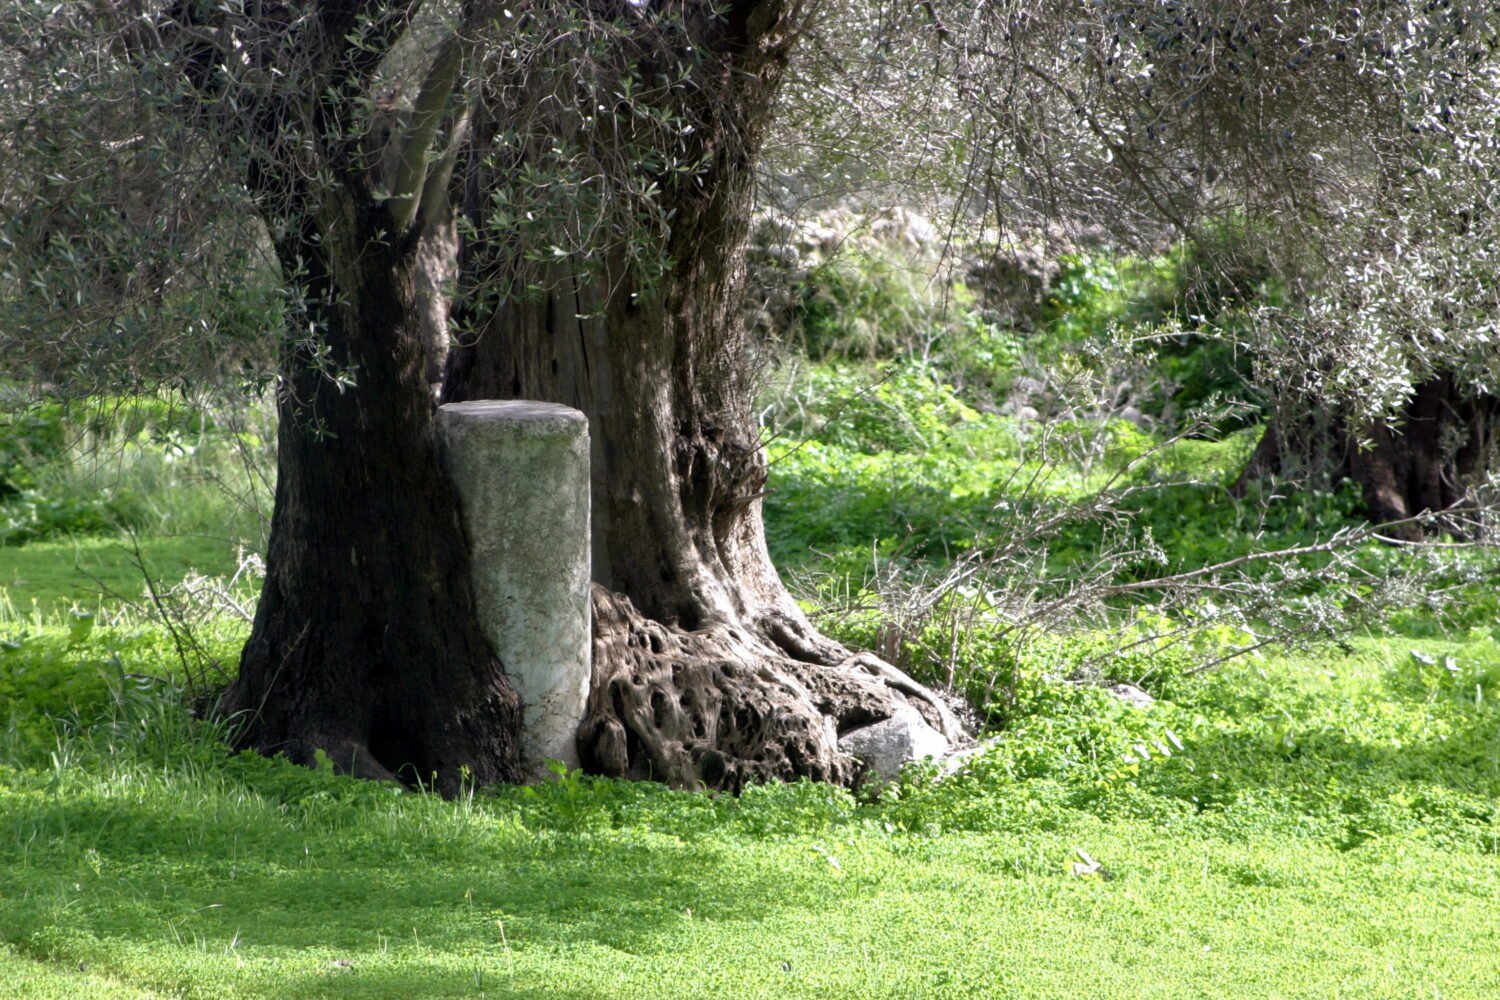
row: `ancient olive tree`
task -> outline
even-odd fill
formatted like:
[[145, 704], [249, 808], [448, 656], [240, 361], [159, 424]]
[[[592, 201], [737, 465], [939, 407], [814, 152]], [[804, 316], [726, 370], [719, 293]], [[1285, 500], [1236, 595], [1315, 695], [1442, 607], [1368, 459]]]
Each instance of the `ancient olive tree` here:
[[[565, 403], [588, 414], [593, 441], [594, 683], [578, 747], [587, 766], [602, 773], [735, 788], [755, 779], [804, 777], [848, 783], [859, 777], [858, 763], [838, 745], [841, 735], [897, 715], [959, 741], [961, 729], [942, 699], [873, 656], [853, 654], [817, 634], [782, 585], [766, 551], [760, 510], [768, 473], [753, 414], [747, 339], [739, 308], [743, 274], [740, 255], [750, 219], [756, 165], [784, 73], [809, 13], [797, 0], [736, 0], [726, 4], [565, 4], [569, 17], [554, 17], [556, 43], [538, 51], [574, 53], [492, 84], [467, 168], [462, 333], [450, 360], [444, 399], [533, 398]], [[518, 230], [493, 223], [497, 219], [550, 219], [532, 240], [539, 253], [518, 256], [500, 242]], [[552, 109], [529, 134], [506, 127], [536, 106]], [[524, 184], [526, 167], [557, 179], [547, 192]]]
[[[119, 296], [74, 281], [79, 301], [130, 304], [115, 324], [79, 335], [107, 346], [114, 331], [140, 334], [142, 350], [159, 349], [175, 333], [149, 315], [153, 303], [188, 302], [205, 313], [214, 309], [213, 288], [189, 285], [182, 270], [153, 270], [152, 232], [169, 230], [181, 248], [177, 263], [209, 257], [221, 247], [171, 220], [191, 206], [199, 218], [268, 249], [277, 297], [275, 390], [279, 422], [276, 490], [264, 588], [237, 678], [224, 699], [243, 744], [310, 762], [319, 750], [355, 774], [396, 773], [454, 788], [463, 772], [484, 783], [515, 776], [518, 700], [475, 623], [465, 540], [455, 497], [440, 469], [420, 324], [419, 249], [429, 222], [442, 222], [462, 117], [461, 83], [482, 33], [463, 24], [435, 24], [432, 44], [411, 37], [420, 2], [140, 2], [103, 0], [90, 5], [18, 5], [6, 15], [10, 53], [23, 85], [8, 91], [6, 113], [17, 130], [7, 150], [34, 181], [22, 196], [35, 216], [79, 223], [49, 235], [32, 225], [10, 260], [12, 273], [44, 287], [69, 260], [90, 261], [95, 222], [141, 254], [143, 266], [113, 257]], [[123, 154], [156, 184], [119, 209], [99, 193], [110, 178], [88, 156]], [[393, 116], [385, 103], [398, 57], [417, 86], [411, 107]], [[53, 326], [70, 323], [61, 303], [32, 294], [33, 305]], [[41, 64], [58, 71], [49, 81], [28, 73]], [[58, 109], [77, 111], [59, 130]]]
[[[1355, 7], [1315, 2], [1119, 1], [1080, 9], [982, 14], [951, 35], [977, 117], [987, 204], [1034, 216], [1066, 215], [1105, 227], [1123, 243], [1149, 247], [1180, 237], [1210, 248], [1226, 230], [1240, 234], [1240, 249], [1269, 261], [1284, 286], [1279, 302], [1250, 310], [1233, 336], [1255, 359], [1258, 383], [1274, 400], [1270, 426], [1243, 479], [1313, 473], [1359, 482], [1370, 517], [1408, 540], [1422, 536], [1421, 511], [1440, 512], [1460, 504], [1493, 468], [1500, 407], [1496, 395], [1496, 232], [1491, 204], [1499, 167], [1495, 84], [1500, 48], [1500, 18], [1491, 4], [1386, 1]], [[1236, 263], [1204, 256], [1206, 281], [1220, 281]], [[1450, 518], [1426, 522], [1469, 531]]]
[[[575, 404], [588, 412], [595, 437], [596, 683], [581, 749], [597, 771], [732, 788], [752, 779], [803, 776], [852, 783], [859, 766], [837, 743], [845, 732], [898, 714], [958, 739], [958, 724], [939, 698], [875, 658], [853, 655], [813, 633], [766, 558], [758, 502], [766, 477], [743, 371], [745, 339], [733, 308], [756, 154], [805, 10], [779, 0], [654, 4], [590, 2], [432, 6], [393, 0], [248, 0], [237, 2], [99, 0], [87, 5], [22, 4], [7, 16], [12, 64], [88, 65], [89, 72], [62, 80], [76, 106], [116, 112], [108, 134], [92, 118], [68, 133], [55, 192], [39, 179], [8, 204], [42, 192], [56, 213], [109, 178], [77, 164], [120, 143], [162, 179], [149, 204], [128, 212], [123, 236], [148, 260], [151, 228], [171, 228], [181, 265], [230, 244], [202, 238], [208, 221], [237, 233], [248, 257], [265, 247], [279, 326], [274, 377], [279, 421], [277, 484], [263, 595], [225, 708], [238, 719], [241, 743], [311, 761], [320, 751], [353, 773], [488, 782], [516, 777], [517, 698], [476, 627], [459, 506], [438, 465], [421, 281], [423, 246], [463, 204], [462, 348], [450, 363], [445, 398], [526, 396]], [[142, 302], [140, 350], [119, 353], [149, 383], [138, 357], [173, 325], [150, 307], [180, 300], [207, 313], [213, 283], [133, 266], [118, 253], [118, 295], [96, 295], [101, 313]], [[5, 149], [35, 179], [59, 161], [46, 117], [67, 101], [55, 81], [7, 93], [5, 113], [22, 138]], [[58, 261], [89, 261], [87, 218], [62, 241], [43, 233], [10, 257], [17, 288]], [[28, 298], [40, 315], [67, 326], [61, 294]], [[93, 199], [100, 220], [120, 217], [112, 198]], [[181, 223], [189, 186], [200, 226]]]
[[266, 222], [283, 276], [296, 291], [280, 364], [277, 486], [264, 590], [226, 709], [245, 714], [240, 740], [303, 758], [319, 748], [355, 773], [404, 770], [452, 787], [463, 770], [482, 783], [514, 776], [518, 702], [475, 622], [465, 541], [453, 491], [440, 471], [427, 374], [416, 267], [423, 228], [448, 209], [447, 183], [461, 121], [453, 97], [473, 43], [459, 28], [436, 46], [408, 116], [385, 132], [377, 115], [376, 75], [410, 26], [417, 3], [322, 3], [271, 8], [243, 17], [185, 4], [172, 12], [171, 26], [193, 41], [179, 43], [179, 63], [193, 91], [218, 106], [232, 101], [247, 146], [245, 183]]
[[[898, 124], [865, 145], [866, 169], [929, 168], [938, 187], [956, 178], [953, 214], [1004, 228], [1061, 218], [1103, 224], [1146, 243], [1229, 216], [1274, 220], [1274, 245], [1297, 282], [1295, 309], [1261, 314], [1256, 349], [1268, 374], [1331, 403], [1317, 408], [1379, 517], [1448, 505], [1484, 463], [1493, 435], [1493, 349], [1494, 13], [1475, 7], [1389, 3], [1358, 11], [1290, 3], [922, 4], [844, 9], [789, 0], [542, 0], [522, 5], [375, 0], [102, 0], [61, 6], [27, 1], [0, 17], [7, 308], [15, 376], [52, 391], [75, 379], [37, 344], [76, 344], [85, 388], [168, 380], [188, 329], [208, 344], [225, 326], [212, 306], [250, 269], [274, 292], [257, 315], [277, 317], [278, 478], [265, 590], [227, 707], [239, 714], [245, 744], [310, 760], [320, 749], [353, 772], [492, 781], [515, 776], [516, 698], [475, 625], [459, 506], [438, 469], [430, 387], [438, 357], [425, 255], [461, 208], [456, 350], [447, 360], [443, 399], [530, 397], [572, 404], [588, 414], [594, 441], [595, 684], [579, 747], [594, 770], [730, 788], [764, 777], [858, 778], [840, 737], [895, 715], [961, 739], [942, 699], [873, 657], [853, 655], [815, 633], [767, 559], [759, 510], [768, 475], [751, 412], [747, 338], [735, 306], [757, 165], [778, 112], [857, 121], [856, 107]], [[1282, 421], [1269, 434], [1258, 464], [1282, 469], [1305, 427]], [[874, 70], [837, 89], [841, 25]], [[816, 42], [803, 69], [794, 74], [800, 39]]]

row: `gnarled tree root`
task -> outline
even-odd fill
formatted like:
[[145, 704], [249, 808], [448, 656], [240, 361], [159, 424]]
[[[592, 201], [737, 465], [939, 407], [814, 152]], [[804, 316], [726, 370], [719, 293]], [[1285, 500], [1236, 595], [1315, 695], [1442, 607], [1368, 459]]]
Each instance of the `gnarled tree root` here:
[[969, 742], [958, 721], [939, 696], [871, 654], [852, 655], [825, 640], [792, 640], [785, 623], [769, 619], [755, 626], [715, 625], [691, 632], [665, 626], [642, 616], [625, 597], [595, 586], [592, 594], [594, 619], [593, 679], [587, 715], [579, 729], [578, 744], [585, 770], [603, 775], [656, 780], [678, 787], [738, 790], [753, 782], [807, 778], [851, 787], [861, 779], [864, 766], [837, 746], [840, 736], [891, 717], [903, 703], [911, 705], [955, 746]]

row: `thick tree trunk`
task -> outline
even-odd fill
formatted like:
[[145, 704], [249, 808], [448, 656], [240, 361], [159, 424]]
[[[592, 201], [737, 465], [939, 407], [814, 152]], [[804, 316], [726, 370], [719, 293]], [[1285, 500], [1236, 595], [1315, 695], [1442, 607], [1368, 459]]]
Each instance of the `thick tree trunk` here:
[[[1465, 533], [1468, 529], [1459, 521], [1439, 516], [1465, 500], [1478, 475], [1495, 467], [1497, 432], [1500, 427], [1500, 398], [1463, 390], [1450, 373], [1442, 373], [1417, 386], [1398, 423], [1351, 426], [1343, 420], [1320, 423], [1303, 407], [1276, 414], [1234, 488], [1241, 494], [1254, 482], [1272, 475], [1300, 478], [1317, 471], [1334, 480], [1347, 479], [1360, 485], [1366, 515], [1373, 523], [1392, 524], [1388, 534], [1404, 541], [1420, 541], [1428, 531]], [[1412, 520], [1425, 513], [1439, 515], [1425, 522]]]
[[424, 378], [434, 396], [440, 391], [446, 368], [446, 359], [450, 344], [449, 321], [453, 285], [457, 268], [458, 235], [456, 221], [449, 214], [440, 219], [429, 221], [417, 250], [416, 264], [417, 298], [424, 355]]
[[264, 588], [251, 635], [225, 706], [238, 714], [238, 743], [308, 763], [321, 751], [347, 772], [457, 788], [461, 781], [494, 782], [516, 778], [518, 702], [475, 621], [466, 546], [455, 494], [440, 470], [424, 364], [415, 249], [375, 238], [382, 221], [352, 198], [339, 202], [335, 225], [305, 221], [301, 233], [278, 247], [284, 269], [302, 271], [306, 332], [283, 347], [277, 485]]
[[[600, 773], [654, 778], [681, 785], [737, 788], [752, 780], [804, 777], [852, 784], [860, 770], [836, 743], [848, 731], [888, 718], [908, 701], [939, 731], [956, 741], [965, 737], [942, 699], [878, 660], [852, 654], [815, 632], [784, 588], [767, 554], [760, 513], [768, 470], [753, 417], [744, 330], [738, 318], [742, 245], [748, 227], [753, 164], [790, 38], [790, 5], [746, 0], [733, 4], [723, 20], [704, 7], [704, 22], [686, 22], [699, 50], [717, 54], [673, 112], [696, 125], [674, 154], [703, 165], [695, 176], [655, 178], [670, 229], [659, 274], [617, 249], [589, 274], [560, 261], [540, 282], [546, 292], [502, 306], [480, 323], [451, 353], [444, 399], [533, 398], [577, 407], [589, 417], [592, 442], [595, 608], [594, 680], [579, 748], [587, 767]], [[517, 286], [515, 271], [471, 273], [466, 282]], [[470, 212], [485, 212], [483, 175], [471, 177]]]
[[309, 764], [322, 754], [351, 773], [430, 784], [449, 794], [466, 782], [497, 782], [517, 777], [518, 700], [477, 625], [459, 500], [440, 468], [422, 330], [421, 276], [438, 285], [442, 275], [421, 266], [417, 247], [429, 221], [438, 231], [451, 211], [440, 135], [456, 126], [448, 111], [465, 62], [458, 34], [443, 42], [427, 65], [410, 113], [384, 106], [372, 87], [423, 5], [420, 0], [223, 5], [173, 0], [149, 26], [174, 47], [172, 80], [192, 90], [179, 101], [192, 125], [243, 171], [241, 178], [273, 241], [287, 295], [287, 326], [279, 357], [277, 487], [262, 595], [236, 680], [222, 699], [240, 744]]
[[647, 777], [679, 785], [737, 789], [750, 780], [805, 777], [850, 784], [860, 776], [856, 763], [836, 746], [840, 735], [890, 717], [904, 701], [912, 703], [933, 727], [957, 742], [964, 734], [942, 699], [873, 657], [857, 656], [816, 633], [785, 589], [767, 554], [760, 513], [767, 472], [744, 384], [743, 365], [722, 290], [664, 281], [653, 298], [616, 282], [614, 295], [596, 308], [580, 290], [504, 311], [478, 341], [455, 349], [445, 399], [534, 398], [577, 407], [589, 417], [593, 452], [594, 671], [588, 718], [579, 733], [580, 756], [589, 770], [616, 776]]

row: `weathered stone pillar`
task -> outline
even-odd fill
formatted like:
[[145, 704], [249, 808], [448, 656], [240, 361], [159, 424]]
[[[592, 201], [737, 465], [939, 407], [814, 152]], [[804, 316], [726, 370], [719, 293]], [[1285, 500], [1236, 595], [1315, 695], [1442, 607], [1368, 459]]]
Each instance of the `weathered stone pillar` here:
[[472, 572], [480, 625], [523, 702], [522, 763], [535, 779], [544, 776], [544, 761], [555, 759], [577, 768], [576, 730], [585, 713], [591, 671], [589, 434], [586, 417], [579, 411], [556, 404], [527, 401], [476, 401], [440, 406], [436, 420], [445, 468], [459, 492], [472, 556]]

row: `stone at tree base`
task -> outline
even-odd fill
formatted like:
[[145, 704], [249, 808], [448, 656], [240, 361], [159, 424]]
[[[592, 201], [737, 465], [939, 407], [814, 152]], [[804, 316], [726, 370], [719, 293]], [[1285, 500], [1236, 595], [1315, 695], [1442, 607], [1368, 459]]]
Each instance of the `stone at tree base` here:
[[591, 675], [589, 433], [585, 414], [566, 406], [531, 401], [478, 401], [443, 405], [436, 416], [445, 469], [458, 491], [471, 552], [474, 591], [480, 626], [522, 700], [521, 764], [531, 779], [544, 778], [546, 760], [559, 760], [572, 769], [579, 765], [575, 732], [585, 712]]
[[[607, 776], [658, 781], [680, 788], [703, 788], [737, 793], [753, 782], [806, 779], [853, 786], [869, 768], [838, 744], [840, 737], [885, 721], [906, 707], [939, 733], [951, 733], [957, 743], [965, 740], [960, 722], [937, 695], [871, 654], [852, 654], [828, 643], [837, 656], [826, 662], [792, 657], [787, 650], [800, 648], [785, 621], [751, 626], [720, 623], [689, 631], [642, 616], [626, 596], [594, 586], [594, 675], [588, 713], [577, 738], [585, 770]], [[763, 636], [779, 627], [787, 628], [785, 644]]]
[[950, 752], [949, 740], [928, 724], [917, 710], [908, 705], [901, 705], [891, 718], [847, 733], [837, 741], [839, 749], [861, 760], [882, 780], [894, 780], [907, 763], [928, 758], [941, 758]]
[[974, 760], [1000, 743], [1001, 737], [992, 737], [972, 745], [953, 749], [938, 761], [940, 778], [946, 778], [959, 772]]
[[1135, 685], [1121, 682], [1113, 685], [1106, 689], [1110, 694], [1133, 707], [1144, 710], [1152, 707], [1155, 703], [1155, 698], [1149, 693]]

